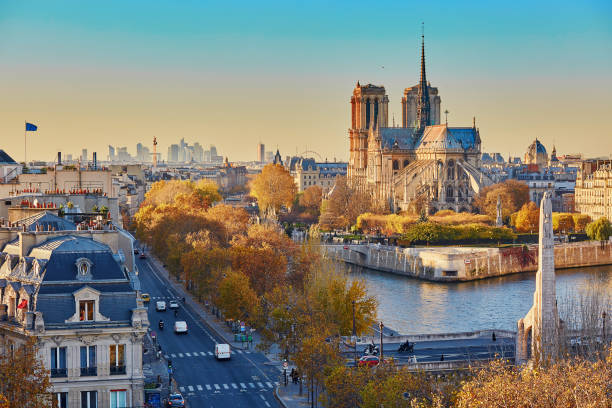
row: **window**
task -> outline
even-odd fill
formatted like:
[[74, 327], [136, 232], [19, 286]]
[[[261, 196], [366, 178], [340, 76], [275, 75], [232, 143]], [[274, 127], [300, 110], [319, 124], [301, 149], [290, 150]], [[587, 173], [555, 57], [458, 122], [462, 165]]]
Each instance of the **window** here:
[[127, 392], [126, 390], [111, 390], [110, 395], [110, 408], [126, 408]]
[[125, 344], [120, 344], [116, 345], [110, 345], [110, 375], [126, 374], [125, 363]]
[[97, 391], [82, 391], [81, 394], [81, 408], [97, 408]]
[[51, 347], [51, 377], [67, 377], [66, 364], [66, 347]]
[[68, 393], [66, 392], [62, 392], [58, 393], [53, 393], [53, 407], [56, 408], [67, 408], [67, 399]]
[[79, 317], [80, 321], [93, 321], [94, 319], [94, 301], [92, 300], [87, 300], [85, 301], [80, 301], [79, 304]]
[[96, 346], [80, 346], [80, 360], [81, 376], [97, 376], [96, 355]]

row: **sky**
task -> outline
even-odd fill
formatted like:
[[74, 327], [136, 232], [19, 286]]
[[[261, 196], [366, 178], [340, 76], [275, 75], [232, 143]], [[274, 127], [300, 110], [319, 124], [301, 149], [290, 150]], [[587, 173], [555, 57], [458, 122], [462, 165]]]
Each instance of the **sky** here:
[[220, 153], [231, 160], [255, 160], [259, 141], [286, 156], [314, 150], [323, 158], [347, 160], [350, 119], [350, 97], [356, 82], [384, 85], [389, 97], [389, 122], [400, 120], [402, 89], [418, 83], [421, 23], [425, 24], [427, 75], [432, 86], [438, 87], [450, 126], [470, 126], [475, 115], [485, 151], [522, 156], [533, 138], [539, 138], [550, 151], [555, 143], [558, 154], [582, 153], [588, 157], [612, 154], [612, 130], [608, 123], [612, 115], [612, 1], [492, 1], [289, 1], [109, 1], [105, 2], [0, 0], [0, 147], [17, 160], [24, 159], [24, 120], [37, 124], [40, 130], [28, 134], [28, 159], [53, 161], [57, 151], [76, 154], [84, 147], [106, 160], [109, 145], [124, 146], [134, 155], [138, 141], [150, 146], [154, 135], [158, 140], [158, 150], [165, 156], [169, 145], [183, 138], [189, 143], [214, 144]]

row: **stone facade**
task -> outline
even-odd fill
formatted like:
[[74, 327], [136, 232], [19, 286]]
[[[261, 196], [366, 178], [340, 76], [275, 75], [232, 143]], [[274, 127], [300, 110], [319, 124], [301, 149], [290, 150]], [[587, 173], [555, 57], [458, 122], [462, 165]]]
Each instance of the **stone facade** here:
[[7, 231], [0, 255], [0, 335], [15, 345], [23, 344], [27, 338], [35, 337], [39, 346], [38, 355], [50, 372], [53, 397], [60, 407], [81, 407], [83, 401], [90, 401], [90, 406], [111, 407], [129, 407], [144, 406], [144, 376], [142, 368], [143, 339], [148, 327], [147, 311], [140, 298], [140, 286], [133, 263], [127, 261], [124, 250], [132, 251], [131, 244], [127, 247], [119, 231], [93, 231], [17, 232], [17, 238], [11, 238], [12, 231]]
[[333, 188], [337, 176], [346, 176], [347, 172], [347, 163], [335, 162], [331, 163], [327, 162], [316, 162], [313, 158], [293, 157], [289, 157], [285, 164], [286, 168], [294, 178], [295, 183], [298, 189], [298, 192], [302, 192], [308, 188], [315, 185], [320, 186], [324, 193], [329, 191]]
[[612, 221], [612, 160], [598, 160], [596, 161], [587, 161], [583, 162], [577, 176], [574, 199], [576, 211], [588, 215], [594, 220], [605, 217]]
[[552, 219], [552, 205], [550, 192], [545, 194], [541, 202], [539, 228], [539, 245], [538, 268], [536, 275], [536, 286], [533, 298], [533, 306], [524, 318], [518, 320], [518, 326], [516, 358], [517, 363], [524, 363], [531, 359], [535, 359], [539, 361], [554, 359], [559, 339], [559, 320], [557, 308], [555, 271], [554, 241]]

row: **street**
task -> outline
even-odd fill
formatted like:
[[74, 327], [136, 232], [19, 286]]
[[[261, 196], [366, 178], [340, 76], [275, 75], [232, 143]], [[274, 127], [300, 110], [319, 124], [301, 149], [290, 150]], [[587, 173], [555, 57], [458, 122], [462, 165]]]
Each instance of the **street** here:
[[[273, 394], [273, 389], [280, 380], [280, 370], [275, 366], [267, 364], [269, 360], [261, 353], [251, 350], [232, 349], [232, 358], [228, 361], [217, 361], [214, 356], [215, 343], [226, 343], [195, 317], [196, 315], [190, 307], [183, 304], [164, 279], [156, 273], [149, 260], [136, 259], [143, 293], [149, 293], [151, 299], [148, 305], [148, 314], [152, 331], [156, 333], [165, 358], [172, 361], [173, 377], [177, 382], [180, 390], [190, 407], [265, 407], [279, 406]], [[174, 311], [170, 310], [159, 312], [155, 311], [155, 302], [159, 300], [175, 300], [179, 300], [178, 316], [174, 318]], [[188, 334], [176, 335], [173, 330], [175, 320], [186, 320], [189, 330]], [[165, 324], [164, 330], [160, 331], [157, 324], [161, 318]]]

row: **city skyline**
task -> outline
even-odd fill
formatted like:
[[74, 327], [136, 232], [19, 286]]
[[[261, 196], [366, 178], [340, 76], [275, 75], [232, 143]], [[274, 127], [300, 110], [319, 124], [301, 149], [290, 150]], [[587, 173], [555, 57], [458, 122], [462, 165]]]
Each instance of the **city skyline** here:
[[[356, 82], [384, 85], [389, 95], [389, 122], [400, 122], [400, 93], [418, 82], [420, 29], [424, 20], [429, 82], [440, 90], [443, 110], [449, 110], [449, 125], [470, 126], [474, 115], [481, 132], [484, 151], [520, 156], [535, 137], [551, 149], [554, 143], [559, 154], [582, 152], [587, 156], [608, 156], [612, 151], [612, 139], [605, 124], [610, 105], [606, 98], [612, 90], [612, 30], [609, 24], [612, 8], [608, 3], [595, 1], [584, 4], [556, 3], [553, 12], [543, 4], [516, 3], [510, 10], [492, 10], [479, 2], [458, 6], [449, 2], [433, 7], [392, 2], [381, 4], [377, 21], [385, 22], [379, 27], [359, 23], [364, 3], [291, 5], [283, 3], [216, 5], [196, 2], [175, 7], [168, 3], [147, 4], [136, 2], [120, 7], [69, 7], [69, 2], [50, 5], [43, 2], [0, 3], [0, 57], [2, 61], [0, 85], [5, 96], [0, 102], [0, 129], [4, 149], [17, 160], [23, 160], [23, 121], [38, 124], [38, 131], [28, 135], [28, 158], [53, 161], [57, 151], [78, 152], [83, 145], [103, 159], [108, 145], [127, 146], [158, 137], [158, 152], [165, 153], [170, 145], [183, 137], [204, 146], [213, 144], [233, 160], [255, 161], [254, 147], [260, 141], [286, 155], [312, 149], [328, 159], [348, 160], [349, 97]], [[594, 135], [582, 146], [575, 145], [576, 136]]]

